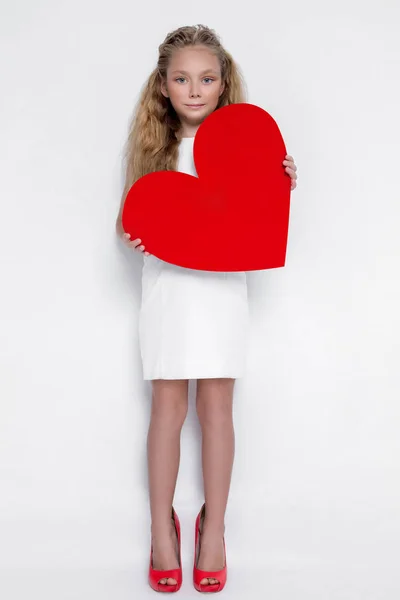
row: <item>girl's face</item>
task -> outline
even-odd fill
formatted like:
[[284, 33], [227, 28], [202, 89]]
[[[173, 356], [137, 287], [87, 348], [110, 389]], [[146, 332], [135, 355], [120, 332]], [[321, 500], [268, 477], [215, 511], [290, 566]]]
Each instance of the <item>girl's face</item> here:
[[167, 76], [161, 85], [161, 90], [164, 96], [169, 98], [182, 124], [183, 134], [194, 134], [200, 124], [217, 106], [219, 98], [225, 88], [221, 78], [221, 71], [218, 57], [203, 46], [194, 46], [176, 50], [171, 58], [167, 71]]

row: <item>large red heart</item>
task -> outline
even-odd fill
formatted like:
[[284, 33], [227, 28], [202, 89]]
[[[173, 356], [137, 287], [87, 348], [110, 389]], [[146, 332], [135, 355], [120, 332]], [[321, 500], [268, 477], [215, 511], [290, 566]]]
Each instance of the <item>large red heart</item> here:
[[193, 149], [195, 166], [198, 177], [175, 171], [160, 171], [147, 174], [136, 181], [127, 194], [122, 217], [123, 228], [134, 239], [140, 238], [147, 252], [169, 263], [188, 268], [213, 271], [248, 271], [281, 267], [285, 265], [290, 203], [290, 177], [286, 174], [282, 163], [286, 155], [285, 144], [276, 122], [266, 111], [256, 105], [242, 103], [228, 105], [216, 110], [207, 117], [197, 130]]

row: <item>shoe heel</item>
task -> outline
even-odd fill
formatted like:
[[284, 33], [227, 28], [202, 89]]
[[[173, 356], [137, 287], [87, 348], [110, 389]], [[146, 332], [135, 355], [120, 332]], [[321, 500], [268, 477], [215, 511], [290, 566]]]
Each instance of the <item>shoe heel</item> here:
[[[205, 512], [205, 505], [204, 503], [197, 517], [195, 525], [195, 543], [194, 556], [193, 579], [193, 584], [196, 590], [200, 592], [213, 593], [219, 592], [223, 590], [226, 584], [227, 578], [227, 566], [226, 555], [225, 538], [223, 539], [225, 558], [225, 565], [223, 569], [218, 571], [204, 571], [197, 568], [197, 562], [200, 548], [199, 544], [200, 538], [200, 532], [201, 522]], [[200, 582], [205, 578], [214, 578], [218, 580], [219, 584], [208, 585], [210, 584], [202, 585]]]
[[[177, 536], [179, 551], [179, 563], [180, 567], [178, 569], [164, 570], [158, 570], [153, 568], [152, 563], [153, 548], [151, 543], [149, 568], [148, 579], [150, 587], [157, 592], [168, 593], [172, 593], [177, 592], [181, 588], [183, 579], [182, 574], [181, 549], [181, 533], [180, 522], [177, 514], [172, 506], [172, 517], [174, 521]], [[160, 584], [159, 581], [165, 578], [171, 578], [176, 579], [177, 585]]]

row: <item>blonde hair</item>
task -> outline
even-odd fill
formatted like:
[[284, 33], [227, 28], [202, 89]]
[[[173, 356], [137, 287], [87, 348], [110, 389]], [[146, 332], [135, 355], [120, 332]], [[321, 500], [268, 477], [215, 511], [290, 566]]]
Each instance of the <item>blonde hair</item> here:
[[181, 125], [178, 117], [169, 99], [161, 93], [161, 81], [166, 79], [168, 64], [174, 51], [188, 46], [203, 45], [215, 53], [220, 63], [222, 81], [225, 85], [216, 109], [229, 104], [246, 102], [245, 82], [240, 70], [230, 54], [222, 45], [215, 31], [203, 25], [196, 26], [183, 26], [169, 33], [159, 47], [159, 55], [157, 65], [150, 75], [143, 88], [133, 114], [129, 128], [129, 133], [124, 153], [125, 171], [125, 186], [123, 199], [136, 180], [148, 173], [160, 170], [176, 170], [177, 165], [179, 141], [177, 135]]

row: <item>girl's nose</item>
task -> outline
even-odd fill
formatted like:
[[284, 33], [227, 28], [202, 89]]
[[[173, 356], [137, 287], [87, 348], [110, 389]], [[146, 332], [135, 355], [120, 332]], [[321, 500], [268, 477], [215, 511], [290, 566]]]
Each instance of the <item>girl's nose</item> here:
[[190, 90], [190, 97], [199, 97], [199, 90], [197, 86], [193, 84]]

